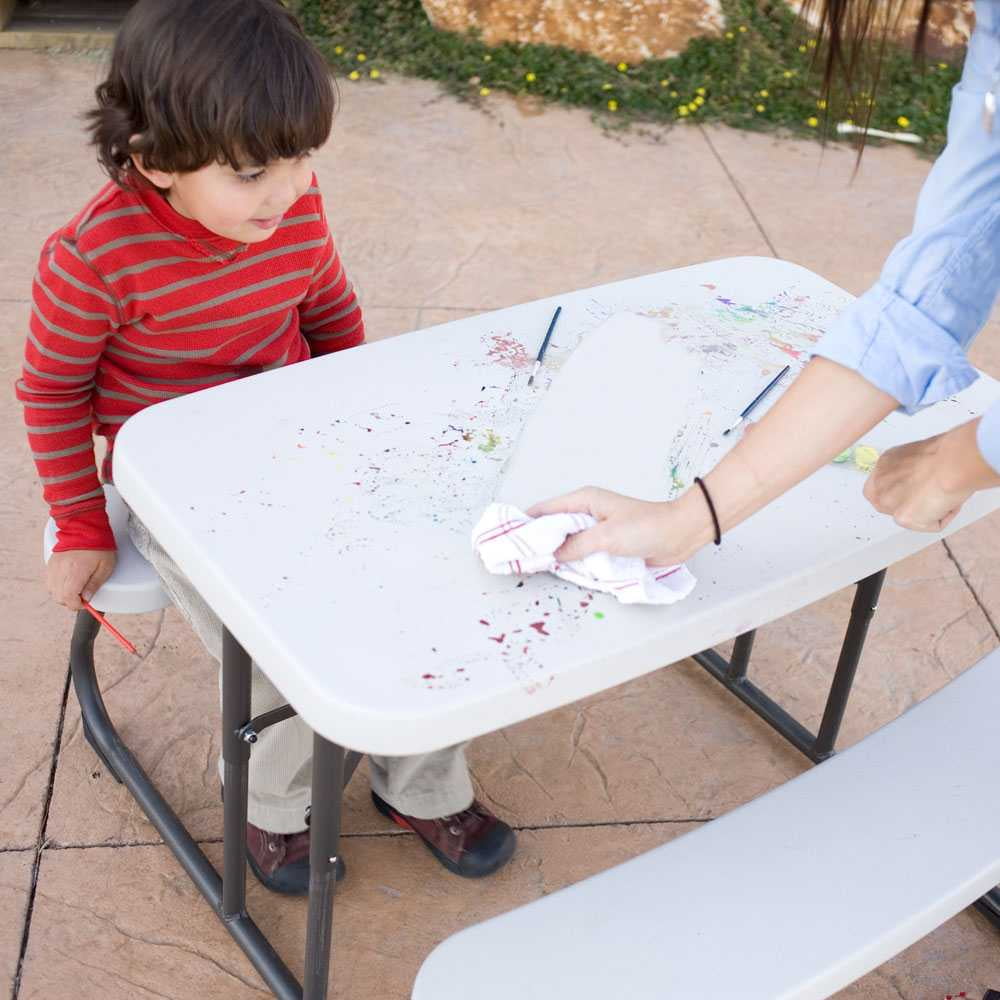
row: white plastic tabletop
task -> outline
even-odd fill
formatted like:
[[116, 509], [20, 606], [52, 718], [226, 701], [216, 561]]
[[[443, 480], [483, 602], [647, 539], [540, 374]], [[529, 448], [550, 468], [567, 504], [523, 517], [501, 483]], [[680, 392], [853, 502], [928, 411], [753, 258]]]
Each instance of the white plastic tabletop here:
[[[700, 582], [691, 597], [670, 607], [628, 607], [544, 575], [524, 579], [489, 576], [470, 550], [470, 529], [493, 494], [522, 424], [553, 374], [586, 332], [622, 310], [651, 316], [703, 358], [701, 405], [681, 435], [650, 427], [651, 449], [673, 439], [664, 467], [665, 497], [714, 465], [724, 450], [721, 433], [771, 373], [789, 361], [796, 373], [816, 339], [851, 296], [802, 268], [768, 258], [734, 258], [583, 290], [461, 320], [206, 390], [148, 408], [126, 422], [115, 445], [115, 482], [122, 495], [305, 721], [329, 739], [362, 752], [402, 755], [437, 749], [517, 722], [639, 676], [792, 611], [923, 548], [941, 536], [905, 532], [863, 501], [863, 474], [845, 464], [828, 466], [688, 563]], [[1000, 384], [985, 376], [958, 397], [909, 417], [895, 414], [864, 440], [878, 449], [937, 433], [981, 413], [1000, 396]], [[535, 352], [556, 304], [564, 308], [535, 390], [526, 386]], [[974, 496], [948, 530], [954, 531], [1000, 506], [1000, 489]]]

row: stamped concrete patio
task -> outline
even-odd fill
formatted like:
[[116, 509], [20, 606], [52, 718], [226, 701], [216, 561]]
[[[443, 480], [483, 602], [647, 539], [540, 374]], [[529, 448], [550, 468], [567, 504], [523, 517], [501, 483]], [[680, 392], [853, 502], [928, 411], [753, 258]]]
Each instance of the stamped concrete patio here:
[[[503, 97], [490, 98], [483, 111], [462, 105], [421, 81], [390, 79], [380, 84], [346, 84], [333, 138], [315, 162], [342, 256], [362, 294], [371, 338], [381, 338], [557, 292], [726, 256], [775, 255], [800, 263], [857, 294], [872, 281], [893, 242], [905, 233], [928, 163], [904, 148], [869, 149], [853, 186], [854, 155], [841, 148], [691, 125], [652, 137], [608, 137], [583, 113], [525, 107]], [[120, 785], [107, 776], [81, 735], [76, 702], [67, 692], [66, 663], [71, 616], [48, 601], [41, 580], [40, 543], [45, 514], [13, 392], [29, 310], [31, 280], [40, 244], [103, 182], [78, 118], [99, 76], [100, 60], [86, 55], [0, 51], [0, 294], [4, 393], [0, 394], [3, 565], [0, 679], [5, 698], [4, 751], [8, 762], [0, 774], [0, 979], [14, 1000], [230, 1000], [267, 995], [260, 981]], [[482, 796], [519, 830], [520, 850], [508, 869], [481, 884], [448, 876], [415, 841], [372, 811], [363, 769], [349, 788], [344, 849], [351, 873], [337, 897], [333, 996], [353, 1000], [404, 1000], [421, 960], [437, 942], [461, 927], [563, 886], [703, 824], [803, 771], [806, 762], [688, 661], [611, 692], [477, 741], [470, 756]], [[845, 723], [842, 746], [856, 741], [943, 685], [1000, 643], [1000, 521], [994, 517], [891, 569]], [[175, 612], [128, 620], [142, 660], [131, 660], [103, 636], [97, 647], [109, 705], [143, 764], [208, 850], [219, 855], [222, 821], [215, 768], [219, 745], [215, 667]], [[936, 1000], [965, 989], [971, 998], [1000, 985], [1000, 933], [974, 911], [967, 911], [839, 995], [844, 1000]], [[851, 599], [846, 591], [760, 632], [754, 671], [797, 714], [815, 726]], [[300, 973], [305, 904], [272, 896], [251, 881], [251, 906], [263, 927]], [[978, 365], [1000, 377], [1000, 329], [995, 320], [974, 349]], [[754, 907], [734, 886], [734, 905]]]

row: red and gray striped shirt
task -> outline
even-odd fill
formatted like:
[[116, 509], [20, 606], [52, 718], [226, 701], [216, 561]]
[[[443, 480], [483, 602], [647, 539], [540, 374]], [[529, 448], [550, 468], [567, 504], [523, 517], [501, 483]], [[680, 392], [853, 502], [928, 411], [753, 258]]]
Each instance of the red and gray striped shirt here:
[[312, 187], [291, 208], [272, 237], [249, 246], [222, 237], [176, 212], [159, 192], [148, 186], [129, 191], [109, 183], [75, 218], [46, 241], [33, 287], [33, 304], [22, 375], [16, 386], [44, 495], [59, 529], [56, 550], [115, 548], [95, 459], [93, 433], [108, 439], [107, 479], [114, 436], [127, 418], [150, 404], [362, 343], [365, 335], [361, 311], [334, 246], [314, 178]]

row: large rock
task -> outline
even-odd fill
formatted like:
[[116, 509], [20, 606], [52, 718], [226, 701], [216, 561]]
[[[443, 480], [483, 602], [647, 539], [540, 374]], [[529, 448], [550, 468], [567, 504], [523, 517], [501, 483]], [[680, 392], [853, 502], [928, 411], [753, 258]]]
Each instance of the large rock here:
[[[694, 37], [719, 34], [725, 24], [719, 0], [421, 0], [431, 22], [439, 29], [461, 32], [477, 29], [489, 45], [509, 41], [562, 45], [593, 54], [611, 62], [625, 61], [630, 63], [676, 55]], [[968, 40], [972, 22], [972, 0], [939, 0], [932, 8], [927, 46], [932, 53], [960, 47]], [[907, 0], [892, 34], [901, 40], [911, 40], [923, 0]], [[802, 0], [790, 0], [793, 8], [800, 9]]]
[[634, 63], [647, 59], [669, 57], [683, 50], [694, 36], [718, 34], [724, 24], [719, 0], [547, 0], [422, 0], [424, 8], [433, 24], [440, 29], [461, 32], [477, 29], [489, 45], [507, 41], [560, 45], [592, 53], [611, 62], [623, 61]]
[[[932, 53], [953, 50], [965, 45], [969, 39], [974, 21], [972, 0], [938, 0], [932, 6], [928, 23], [927, 48]], [[901, 7], [897, 4], [884, 4], [882, 9], [898, 11], [893, 24], [889, 26], [891, 36], [903, 43], [912, 43], [924, 0], [905, 0]], [[818, 3], [810, 3], [809, 21], [815, 22]], [[802, 6], [801, 0], [791, 0], [792, 9], [800, 10]]]

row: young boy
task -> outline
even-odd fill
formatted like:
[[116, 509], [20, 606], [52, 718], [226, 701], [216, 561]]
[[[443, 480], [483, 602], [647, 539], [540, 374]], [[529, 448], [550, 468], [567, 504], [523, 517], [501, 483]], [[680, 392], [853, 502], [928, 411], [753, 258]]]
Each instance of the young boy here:
[[[116, 41], [108, 77], [96, 90], [98, 106], [89, 115], [93, 143], [111, 180], [74, 219], [48, 239], [41, 254], [22, 377], [17, 383], [30, 443], [59, 537], [46, 572], [54, 599], [75, 610], [96, 591], [115, 568], [115, 546], [96, 465], [92, 432], [108, 440], [102, 476], [110, 481], [115, 434], [127, 418], [152, 403], [364, 342], [362, 314], [333, 243], [308, 156], [329, 137], [335, 102], [333, 84], [322, 58], [278, 0], [141, 0], [127, 15]], [[419, 836], [447, 869], [468, 877], [487, 875], [505, 864], [514, 850], [514, 832], [475, 801], [462, 746], [416, 758], [371, 758], [372, 799], [379, 811]], [[263, 732], [251, 755], [247, 859], [258, 878], [273, 891], [307, 894], [311, 734], [297, 716]], [[132, 517], [129, 532], [216, 660], [221, 659], [221, 623], [144, 526]], [[254, 715], [283, 704], [282, 697], [255, 666], [252, 693]]]

